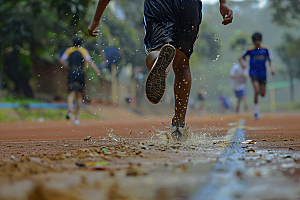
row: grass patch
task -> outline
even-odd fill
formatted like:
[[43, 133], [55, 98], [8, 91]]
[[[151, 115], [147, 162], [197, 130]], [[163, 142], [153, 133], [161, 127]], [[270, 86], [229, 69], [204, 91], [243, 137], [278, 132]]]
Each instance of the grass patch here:
[[19, 113], [23, 120], [30, 121], [36, 121], [40, 118], [42, 118], [46, 120], [61, 120], [65, 118], [65, 115], [67, 111], [64, 109], [27, 109], [23, 107], [21, 107], [15, 110]]
[[3, 103], [17, 103], [21, 105], [23, 104], [36, 103], [43, 103], [43, 101], [38, 100], [34, 99], [30, 99], [25, 97], [17, 97], [17, 98], [11, 94], [6, 95], [8, 96], [2, 97], [0, 98], [0, 102]]
[[300, 110], [300, 101], [298, 102], [294, 102], [292, 105], [292, 109], [295, 110]]
[[2, 108], [4, 109], [0, 109], [0, 122], [12, 122], [21, 121], [21, 119], [17, 112], [16, 113], [15, 109], [7, 108]]
[[[279, 111], [299, 111], [300, 109], [300, 102], [276, 102], [276, 109], [274, 110]], [[270, 112], [271, 110], [270, 104], [260, 104], [260, 111]]]

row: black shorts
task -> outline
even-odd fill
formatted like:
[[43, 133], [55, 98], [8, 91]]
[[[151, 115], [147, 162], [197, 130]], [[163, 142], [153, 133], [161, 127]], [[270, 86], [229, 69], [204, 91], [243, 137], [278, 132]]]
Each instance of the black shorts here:
[[255, 81], [259, 82], [260, 85], [266, 85], [266, 78], [262, 78], [255, 76], [250, 76], [253, 83]]
[[201, 23], [202, 17], [202, 2], [199, 0], [145, 0], [144, 7], [144, 22], [145, 36], [144, 41], [146, 52], [147, 53], [157, 49], [164, 45], [168, 43], [175, 46], [175, 48], [181, 50], [189, 59], [193, 51], [193, 47], [195, 42], [199, 35], [199, 28]]
[[69, 72], [68, 81], [68, 90], [69, 92], [73, 91], [84, 92], [85, 86], [85, 75], [84, 71], [80, 70], [76, 71], [71, 71]]

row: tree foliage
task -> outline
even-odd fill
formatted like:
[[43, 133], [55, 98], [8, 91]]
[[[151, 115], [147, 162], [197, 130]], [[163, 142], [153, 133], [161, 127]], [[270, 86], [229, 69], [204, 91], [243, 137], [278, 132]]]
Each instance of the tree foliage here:
[[[295, 78], [300, 78], [300, 52], [299, 47], [300, 43], [300, 39], [299, 35], [295, 37], [288, 33], [286, 33], [284, 37], [284, 42], [276, 49], [282, 61], [286, 64], [287, 68], [286, 72], [290, 77]], [[294, 22], [299, 21], [300, 17], [300, 4], [299, 0], [274, 0], [269, 2], [271, 6], [275, 11], [273, 16], [273, 20], [279, 24], [285, 26], [292, 26], [298, 28], [300, 25]]]
[[299, 5], [300, 1], [298, 0], [271, 0], [273, 1], [269, 1], [270, 5], [275, 11], [273, 15], [273, 20], [281, 25], [286, 26], [295, 26], [298, 22], [300, 18], [300, 7]]
[[298, 50], [300, 43], [300, 38], [297, 39], [289, 34], [286, 34], [284, 38], [285, 38], [285, 41], [279, 46], [278, 46], [276, 50], [281, 59], [286, 66], [286, 70], [284, 72], [283, 70], [283, 75], [287, 75], [289, 78], [291, 85], [290, 90], [291, 88], [291, 101], [295, 100], [294, 99], [294, 91], [293, 82], [294, 78], [296, 78], [300, 79], [300, 51]]
[[287, 71], [289, 75], [295, 78], [300, 78], [300, 51], [298, 50], [300, 43], [300, 38], [296, 38], [290, 35], [291, 34], [286, 34], [284, 37], [285, 40], [284, 41], [280, 46], [278, 46], [276, 50], [281, 59], [287, 66]]
[[[10, 1], [4, 0], [0, 0], [0, 15], [1, 19], [0, 26], [0, 53], [0, 60], [2, 61], [0, 65], [0, 70], [2, 69], [8, 79], [14, 82], [14, 92], [23, 94], [28, 97], [33, 97], [33, 93], [31, 88], [29, 82], [33, 75], [32, 72], [33, 66], [44, 65], [46, 60], [49, 62], [54, 62], [56, 53], [61, 46], [62, 41], [66, 40], [65, 37], [70, 37], [77, 32], [75, 30], [82, 26], [80, 23], [80, 18], [84, 16], [86, 11], [86, 6], [88, 6], [88, 1], [80, 0], [67, 1], [49, 0], [44, 1], [34, 0], [16, 0]], [[85, 23], [83, 27], [87, 27]], [[61, 2], [67, 2], [65, 4]], [[74, 15], [70, 17], [73, 13]]]
[[[4, 79], [12, 83], [14, 92], [30, 97], [34, 96], [33, 91], [30, 86], [30, 82], [35, 78], [36, 69], [47, 69], [47, 66], [57, 64], [57, 55], [59, 51], [68, 47], [71, 45], [71, 39], [74, 34], [82, 35], [85, 41], [85, 47], [90, 51], [94, 61], [101, 62], [100, 52], [107, 47], [114, 46], [121, 48], [125, 54], [120, 65], [121, 66], [131, 63], [134, 67], [145, 65], [145, 53], [143, 41], [144, 36], [143, 21], [143, 4], [144, 0], [132, 0], [128, 1], [116, 0], [122, 7], [126, 16], [126, 21], [120, 21], [113, 13], [110, 9], [106, 9], [101, 22], [100, 30], [101, 34], [95, 38], [87, 37], [87, 27], [95, 10], [95, 5], [96, 1], [90, 0], [46, 0], [42, 1], [38, 0], [0, 0], [0, 15], [1, 19], [0, 24], [0, 72], [4, 75]], [[220, 46], [220, 42], [216, 40], [216, 32], [204, 22], [201, 26], [200, 40], [197, 41], [194, 55], [202, 55], [199, 57], [211, 60], [215, 59]]]
[[237, 54], [238, 52], [238, 55], [241, 55], [242, 50], [243, 50], [248, 46], [251, 44], [250, 38], [252, 37], [247, 33], [240, 30], [236, 30], [234, 36], [231, 38], [229, 42], [231, 50], [236, 51]]
[[211, 61], [217, 58], [219, 48], [220, 49], [221, 48], [220, 41], [217, 37], [217, 32], [209, 26], [208, 22], [207, 21], [203, 21], [201, 25], [200, 30], [199, 39], [196, 41], [195, 46], [195, 54], [197, 55], [201, 55], [201, 58], [199, 58], [203, 60], [207, 60]]

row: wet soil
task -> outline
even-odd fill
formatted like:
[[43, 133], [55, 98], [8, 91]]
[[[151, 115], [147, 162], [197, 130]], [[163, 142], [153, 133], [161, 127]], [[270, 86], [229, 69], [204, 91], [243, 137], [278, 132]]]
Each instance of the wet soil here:
[[[222, 175], [221, 180], [229, 182], [225, 188], [231, 199], [296, 199], [300, 197], [299, 178], [300, 171], [299, 144], [299, 115], [292, 114], [266, 115], [256, 122], [249, 115], [207, 116], [191, 116], [187, 119], [189, 136], [183, 141], [173, 140], [170, 136], [169, 129], [170, 117], [121, 117], [117, 119], [93, 120], [81, 121], [81, 125], [77, 126], [65, 121], [47, 121], [43, 123], [0, 123], [0, 199], [189, 199], [205, 186], [210, 184], [212, 178], [211, 174], [216, 163], [220, 162], [220, 156], [226, 149], [237, 129], [245, 129], [247, 140], [256, 140], [252, 143], [243, 145], [243, 153], [238, 159], [242, 164], [243, 168], [229, 175]], [[229, 183], [233, 179], [240, 183], [238, 188]], [[238, 124], [241, 118], [245, 119], [245, 126], [241, 128]], [[289, 189], [281, 187], [285, 184]], [[227, 162], [234, 162], [227, 158]]]
[[285, 199], [300, 199], [300, 125], [300, 115], [296, 113], [292, 115], [283, 114], [271, 115], [266, 115], [258, 120], [246, 120], [245, 128], [246, 130], [246, 140], [251, 140], [256, 141], [252, 144], [247, 144], [244, 146], [246, 155], [242, 159], [246, 168], [237, 173], [237, 175], [245, 187], [243, 192], [236, 192], [235, 199], [270, 199], [274, 200]]

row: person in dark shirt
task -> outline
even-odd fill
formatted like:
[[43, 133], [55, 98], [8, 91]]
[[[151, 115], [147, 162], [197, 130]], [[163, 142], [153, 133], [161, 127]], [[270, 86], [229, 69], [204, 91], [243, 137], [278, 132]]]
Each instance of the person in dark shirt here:
[[[81, 47], [82, 39], [79, 37], [75, 36], [73, 39], [74, 46], [66, 49], [60, 59], [60, 63], [65, 69], [69, 69], [68, 82], [68, 95], [67, 99], [68, 105], [68, 112], [66, 118], [68, 119], [72, 118], [74, 110], [73, 108], [73, 104], [75, 96], [75, 91], [78, 99], [77, 102], [77, 107], [74, 120], [74, 124], [79, 124], [79, 111], [83, 101], [83, 95], [86, 84], [85, 83], [86, 76], [85, 74], [86, 66], [87, 62], [91, 68], [95, 71], [97, 75], [100, 75], [100, 71], [97, 67], [93, 62], [89, 53], [85, 48]], [[68, 67], [64, 62], [68, 60]]]
[[[184, 133], [183, 131], [186, 126], [185, 121], [187, 108], [191, 85], [191, 76], [189, 60], [193, 52], [193, 47], [195, 42], [199, 35], [199, 29], [202, 18], [202, 2], [198, 0], [144, 0], [144, 25], [145, 33], [144, 42], [147, 55], [146, 62], [147, 67], [150, 72], [146, 82], [146, 95], [149, 101], [155, 104], [160, 102], [165, 90], [165, 81], [167, 73], [173, 68], [175, 75], [174, 91], [175, 101], [175, 114], [172, 119], [171, 130], [173, 138], [180, 138]], [[98, 33], [93, 31], [100, 23], [100, 19], [104, 11], [110, 0], [99, 0], [95, 15], [88, 28], [89, 35], [95, 37]], [[233, 18], [233, 13], [227, 4], [225, 0], [219, 0], [220, 4], [220, 12], [223, 18], [222, 24], [226, 25], [232, 22]]]
[[207, 91], [204, 89], [199, 89], [197, 92], [197, 99], [201, 102], [200, 105], [199, 110], [199, 114], [203, 114], [204, 110], [205, 100], [206, 102]]

